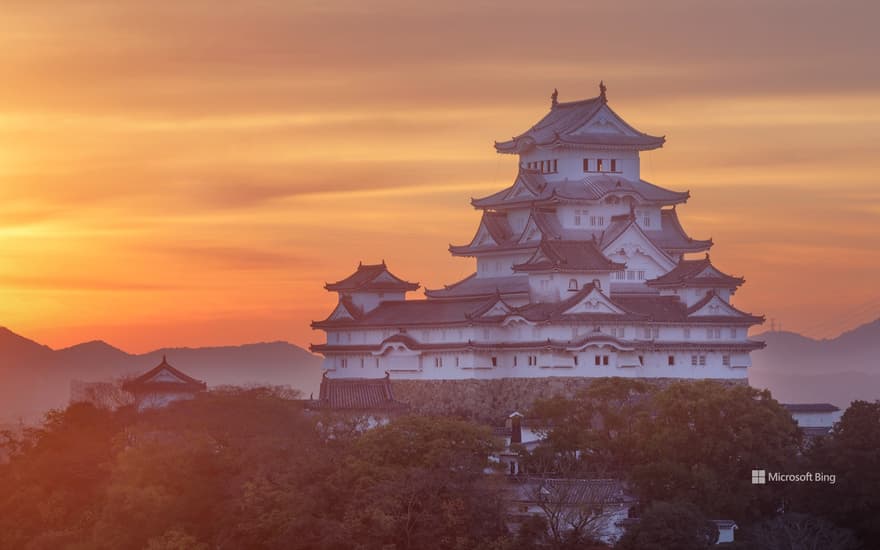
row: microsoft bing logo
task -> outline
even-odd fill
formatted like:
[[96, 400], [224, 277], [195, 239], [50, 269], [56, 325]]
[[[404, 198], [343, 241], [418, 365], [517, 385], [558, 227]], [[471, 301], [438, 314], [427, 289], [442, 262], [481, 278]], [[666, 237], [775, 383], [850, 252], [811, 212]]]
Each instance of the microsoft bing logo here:
[[766, 470], [752, 470], [751, 477], [752, 484], [766, 484]]

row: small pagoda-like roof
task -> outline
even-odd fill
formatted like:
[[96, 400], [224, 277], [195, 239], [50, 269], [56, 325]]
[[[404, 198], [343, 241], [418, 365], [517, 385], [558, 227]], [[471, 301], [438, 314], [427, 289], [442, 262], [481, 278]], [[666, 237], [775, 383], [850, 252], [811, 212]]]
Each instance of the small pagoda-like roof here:
[[369, 265], [361, 263], [353, 274], [337, 282], [325, 284], [325, 289], [330, 291], [351, 292], [404, 292], [419, 289], [419, 284], [403, 280], [391, 273], [383, 260], [381, 264], [375, 264]]
[[640, 179], [628, 179], [619, 174], [589, 174], [580, 179], [570, 180], [566, 179], [545, 181], [543, 185], [534, 185], [535, 193], [526, 192], [527, 187], [519, 183], [523, 180], [522, 176], [527, 173], [531, 179], [544, 178], [543, 175], [531, 174], [529, 169], [521, 167], [519, 174], [513, 185], [491, 195], [482, 198], [472, 199], [471, 203], [475, 208], [488, 209], [521, 207], [534, 204], [573, 201], [599, 201], [609, 195], [634, 196], [642, 202], [660, 205], [670, 205], [687, 202], [690, 192], [680, 192], [669, 190]]
[[163, 392], [181, 392], [185, 393], [202, 391], [206, 389], [206, 382], [193, 378], [172, 366], [167, 361], [166, 356], [163, 355], [161, 363], [152, 369], [141, 375], [124, 383], [121, 389], [134, 393]]
[[310, 402], [310, 406], [314, 408], [336, 410], [379, 411], [401, 410], [407, 408], [406, 404], [395, 399], [389, 376], [387, 372], [384, 378], [330, 378], [325, 375], [322, 379], [319, 392], [319, 399]]
[[638, 150], [649, 150], [661, 147], [665, 141], [664, 137], [654, 136], [641, 132], [630, 125], [608, 106], [603, 84], [599, 97], [569, 102], [557, 102], [554, 94], [550, 112], [528, 130], [507, 141], [494, 143], [498, 153], [517, 154], [525, 152], [535, 147], [549, 148], [562, 147], [589, 148], [608, 148]]
[[625, 265], [609, 260], [598, 249], [594, 241], [568, 241], [543, 239], [529, 261], [513, 266], [514, 271], [526, 272], [547, 271], [577, 271], [600, 272], [618, 271], [624, 269]]
[[[702, 299], [691, 306], [687, 309], [688, 321], [698, 320], [706, 322], [732, 322], [750, 324], [762, 324], [766, 319], [762, 316], [757, 316], [747, 312], [740, 310], [719, 296], [715, 289], [710, 289]], [[718, 308], [719, 312], [711, 315], [701, 314], [707, 308]]]
[[682, 259], [676, 267], [667, 273], [646, 282], [650, 286], [661, 288], [699, 287], [708, 288], [737, 288], [745, 282], [744, 278], [731, 276], [722, 272], [713, 266], [707, 252], [705, 259], [689, 260]]

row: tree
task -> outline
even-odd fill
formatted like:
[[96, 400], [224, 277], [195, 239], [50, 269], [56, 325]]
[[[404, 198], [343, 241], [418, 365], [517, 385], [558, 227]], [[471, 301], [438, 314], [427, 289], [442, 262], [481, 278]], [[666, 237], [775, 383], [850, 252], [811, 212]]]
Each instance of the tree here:
[[857, 550], [861, 546], [852, 532], [838, 527], [824, 519], [802, 514], [789, 513], [781, 515], [771, 519], [763, 521], [751, 527], [743, 538], [743, 545], [753, 550]]
[[853, 529], [868, 548], [880, 547], [880, 449], [880, 402], [854, 401], [844, 413], [829, 436], [821, 439], [807, 449], [805, 453], [805, 470], [835, 475], [835, 483], [813, 483], [798, 487], [793, 504], [799, 509], [827, 518], [835, 524]]
[[718, 540], [718, 530], [715, 524], [705, 518], [696, 507], [690, 505], [655, 502], [644, 512], [639, 521], [630, 527], [615, 546], [616, 550], [709, 550]]
[[586, 545], [597, 544], [608, 531], [611, 519], [615, 511], [613, 507], [619, 500], [622, 494], [621, 484], [614, 480], [543, 479], [533, 484], [529, 494], [532, 501], [536, 503], [543, 513], [549, 535], [551, 548], [581, 548]]
[[659, 501], [677, 501], [693, 503], [702, 511], [715, 517], [728, 517], [743, 521], [772, 514], [780, 504], [781, 496], [769, 486], [758, 490], [751, 484], [750, 471], [758, 468], [773, 471], [790, 471], [796, 463], [801, 437], [799, 430], [789, 414], [767, 392], [744, 386], [731, 386], [709, 381], [675, 383], [654, 395], [651, 401], [651, 416], [640, 419], [638, 444], [642, 465], [633, 468], [632, 479], [643, 504]]

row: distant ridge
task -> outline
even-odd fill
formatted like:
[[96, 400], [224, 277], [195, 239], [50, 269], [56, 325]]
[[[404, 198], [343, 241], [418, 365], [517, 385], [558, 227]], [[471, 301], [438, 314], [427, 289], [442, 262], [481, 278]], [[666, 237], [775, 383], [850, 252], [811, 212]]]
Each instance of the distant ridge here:
[[761, 333], [753, 337], [767, 343], [767, 348], [752, 353], [753, 366], [749, 371], [749, 383], [755, 387], [768, 388], [779, 401], [796, 402], [827, 401], [842, 407], [847, 407], [852, 400], [859, 399], [872, 401], [880, 398], [880, 318], [846, 332], [835, 338], [818, 340], [795, 333], [778, 331]]
[[300, 390], [306, 396], [317, 392], [321, 375], [321, 358], [287, 342], [268, 342], [231, 346], [192, 348], [164, 348], [141, 354], [130, 354], [99, 339], [56, 350], [19, 335], [4, 327], [0, 327], [0, 423], [21, 418], [29, 421], [38, 419], [47, 409], [67, 406], [71, 381], [106, 381], [143, 372], [157, 365], [165, 354], [171, 363], [192, 376], [206, 381], [209, 386], [261, 384], [284, 385]]

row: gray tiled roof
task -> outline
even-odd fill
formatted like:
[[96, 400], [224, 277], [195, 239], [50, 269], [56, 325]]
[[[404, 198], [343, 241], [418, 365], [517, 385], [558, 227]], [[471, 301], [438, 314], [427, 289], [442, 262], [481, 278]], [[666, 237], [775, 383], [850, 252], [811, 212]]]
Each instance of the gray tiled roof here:
[[[397, 277], [390, 272], [384, 262], [380, 264], [367, 265], [361, 263], [355, 272], [346, 278], [336, 282], [324, 284], [327, 290], [348, 292], [359, 291], [408, 291], [415, 290], [419, 287], [418, 283], [409, 282]], [[391, 281], [375, 281], [381, 275], [386, 275]]]
[[[511, 192], [515, 184], [491, 195], [482, 198], [472, 199], [472, 205], [478, 208], [493, 208], [506, 207], [551, 201], [557, 199], [597, 201], [611, 193], [634, 194], [646, 202], [662, 204], [674, 204], [686, 202], [689, 197], [689, 192], [678, 192], [669, 190], [640, 179], [634, 180], [615, 174], [591, 174], [575, 180], [552, 180], [533, 186], [537, 191], [534, 196], [520, 194], [514, 196]], [[526, 174], [531, 180], [540, 176], [525, 168], [521, 168], [517, 180]]]
[[442, 299], [455, 298], [460, 299], [470, 297], [487, 297], [499, 291], [502, 295], [511, 294], [527, 294], [529, 290], [529, 284], [527, 275], [520, 275], [486, 278], [478, 278], [476, 272], [458, 282], [440, 289], [426, 289], [425, 294], [432, 299]]
[[549, 113], [528, 130], [507, 141], [495, 143], [496, 150], [501, 153], [517, 153], [525, 151], [534, 146], [590, 145], [620, 147], [644, 150], [654, 149], [662, 146], [666, 138], [645, 134], [635, 129], [608, 107], [611, 116], [633, 135], [604, 132], [575, 133], [591, 121], [607, 104], [604, 96], [600, 96], [578, 101], [554, 103]]
[[697, 260], [680, 260], [678, 265], [670, 271], [660, 277], [647, 281], [648, 285], [660, 287], [669, 286], [693, 286], [713, 288], [736, 288], [744, 283], [744, 279], [727, 275], [720, 272], [718, 276], [711, 276], [699, 277], [697, 276], [707, 268], [712, 268], [719, 271], [712, 265], [707, 253], [706, 258]]

